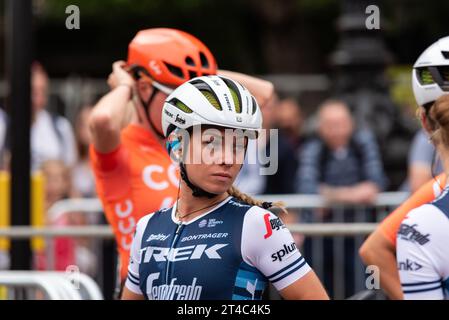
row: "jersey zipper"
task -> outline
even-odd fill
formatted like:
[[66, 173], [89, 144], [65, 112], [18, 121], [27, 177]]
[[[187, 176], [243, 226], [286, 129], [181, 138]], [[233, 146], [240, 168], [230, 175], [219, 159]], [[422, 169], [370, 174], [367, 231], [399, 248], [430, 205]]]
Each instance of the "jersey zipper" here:
[[176, 245], [179, 238], [181, 232], [184, 226], [182, 223], [183, 222], [179, 222], [176, 229], [175, 234], [172, 241], [169, 251], [169, 255], [167, 256], [167, 263], [166, 267], [165, 282], [167, 286], [169, 283], [169, 275], [171, 275], [172, 271], [172, 264], [175, 262], [171, 262], [169, 259], [171, 258], [169, 256]]

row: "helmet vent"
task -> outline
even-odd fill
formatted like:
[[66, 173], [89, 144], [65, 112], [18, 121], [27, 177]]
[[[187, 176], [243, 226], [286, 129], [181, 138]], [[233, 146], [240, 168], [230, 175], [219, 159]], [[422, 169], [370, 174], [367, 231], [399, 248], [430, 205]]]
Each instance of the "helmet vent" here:
[[252, 114], [254, 115], [257, 109], [257, 104], [253, 96], [252, 99]]
[[195, 64], [192, 58], [188, 56], [188, 57], [185, 58], [185, 61], [187, 65], [191, 66], [195, 66]]
[[234, 82], [228, 80], [224, 78], [221, 79], [226, 83], [226, 84], [231, 93], [232, 98], [235, 106], [236, 113], [241, 113], [242, 111], [242, 103], [240, 95], [239, 94], [238, 95], [239, 91], [237, 87], [234, 83]]
[[443, 55], [445, 59], [449, 59], [449, 51], [442, 51], [442, 55]]
[[184, 76], [181, 68], [177, 67], [166, 62], [164, 62], [164, 63], [169, 71], [174, 75], [177, 77], [184, 79]]
[[175, 106], [182, 111], [186, 113], [192, 113], [193, 111], [186, 105], [182, 102], [175, 98], [171, 100], [170, 99], [169, 103]]
[[210, 65], [208, 60], [203, 52], [200, 52], [200, 56], [201, 64], [203, 68], [209, 68]]
[[213, 107], [220, 111], [222, 111], [222, 108], [219, 102], [215, 96], [215, 95], [208, 91], [204, 90], [200, 90], [200, 91], [205, 97]]
[[194, 80], [189, 83], [191, 84], [197, 88], [206, 98], [212, 106], [218, 110], [222, 111], [223, 110], [218, 98], [215, 94], [211, 87], [205, 82], [202, 80], [197, 79], [199, 80]]
[[430, 72], [427, 68], [418, 68], [417, 70], [419, 82], [423, 85], [429, 85], [434, 83], [434, 80], [431, 73]]
[[192, 79], [198, 76], [197, 72], [193, 71], [189, 71], [189, 79]]

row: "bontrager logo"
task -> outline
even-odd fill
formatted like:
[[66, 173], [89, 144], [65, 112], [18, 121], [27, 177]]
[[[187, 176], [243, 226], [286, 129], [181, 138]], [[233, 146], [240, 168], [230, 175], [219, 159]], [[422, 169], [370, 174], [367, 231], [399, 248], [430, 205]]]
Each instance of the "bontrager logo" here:
[[197, 285], [197, 277], [193, 278], [191, 285], [184, 285], [176, 284], [177, 278], [172, 279], [169, 285], [166, 284], [157, 286], [153, 286], [153, 282], [159, 279], [160, 273], [153, 273], [148, 276], [147, 281], [147, 294], [150, 299], [157, 300], [199, 300], [201, 296], [202, 286]]
[[152, 234], [147, 238], [146, 242], [153, 241], [151, 240], [160, 241], [164, 241], [168, 239], [170, 235], [160, 234]]
[[224, 238], [228, 237], [229, 234], [227, 233], [209, 233], [207, 234], [200, 234], [188, 236], [183, 237], [181, 240], [181, 242], [183, 242], [197, 240], [211, 239]]
[[274, 253], [271, 255], [273, 263], [275, 261], [279, 261], [281, 262], [284, 257], [293, 252], [296, 250], [296, 245], [293, 241], [290, 245], [286, 245], [284, 244], [283, 248], [275, 253]]
[[216, 244], [209, 247], [205, 244], [200, 244], [200, 245], [180, 247], [181, 248], [173, 248], [155, 247], [151, 246], [141, 249], [140, 252], [143, 262], [144, 263], [149, 263], [152, 258], [157, 262], [171, 261], [171, 262], [188, 260], [192, 260], [201, 259], [204, 255], [210, 259], [222, 259], [218, 252], [221, 249], [229, 245], [227, 244]]
[[401, 238], [401, 239], [412, 242], [416, 242], [421, 245], [423, 245], [429, 242], [430, 241], [429, 236], [430, 234], [423, 235], [415, 228], [417, 224], [410, 225], [403, 223], [402, 223], [399, 229], [398, 234]]

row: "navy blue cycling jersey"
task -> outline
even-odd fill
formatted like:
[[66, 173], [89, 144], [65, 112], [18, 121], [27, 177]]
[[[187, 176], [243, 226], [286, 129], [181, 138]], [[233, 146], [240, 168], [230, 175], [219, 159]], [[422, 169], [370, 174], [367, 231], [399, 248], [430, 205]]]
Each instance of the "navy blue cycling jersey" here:
[[269, 281], [279, 290], [284, 289], [312, 270], [297, 249], [291, 234], [279, 218], [270, 212], [259, 207], [248, 205], [232, 197], [228, 197], [213, 209], [186, 223], [179, 222], [174, 214], [175, 208], [158, 211], [141, 219], [138, 224], [132, 246], [126, 287], [134, 293], [143, 295], [148, 299], [169, 300], [260, 299]]

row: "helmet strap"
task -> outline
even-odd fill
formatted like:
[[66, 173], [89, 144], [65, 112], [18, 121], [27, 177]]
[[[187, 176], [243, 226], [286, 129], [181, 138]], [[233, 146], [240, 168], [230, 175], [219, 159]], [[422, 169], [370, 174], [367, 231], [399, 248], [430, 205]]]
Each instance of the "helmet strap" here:
[[205, 197], [210, 199], [215, 197], [219, 195], [211, 193], [193, 184], [189, 179], [187, 173], [186, 168], [183, 162], [181, 162], [180, 165], [180, 170], [181, 178], [185, 181], [187, 185], [192, 191], [192, 195], [195, 197]]
[[147, 101], [145, 102], [139, 94], [138, 93], [138, 97], [144, 109], [145, 116], [147, 121], [149, 125], [160, 139], [165, 139], [165, 136], [158, 131], [155, 125], [150, 116], [150, 111], [149, 111], [151, 103], [152, 103], [155, 98], [156, 94], [160, 91], [157, 88], [153, 87], [153, 91], [151, 95]]

